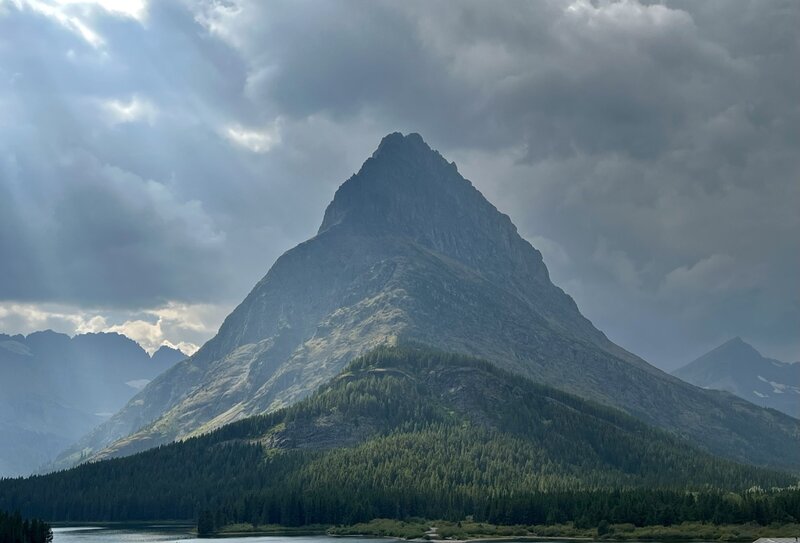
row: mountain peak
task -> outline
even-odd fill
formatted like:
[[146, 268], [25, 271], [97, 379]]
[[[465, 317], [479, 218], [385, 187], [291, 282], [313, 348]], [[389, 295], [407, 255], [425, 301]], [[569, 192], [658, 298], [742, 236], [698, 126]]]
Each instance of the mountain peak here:
[[427, 161], [429, 166], [439, 166], [455, 168], [455, 163], [448, 163], [439, 152], [431, 148], [425, 141], [419, 133], [411, 133], [404, 135], [398, 131], [387, 135], [382, 139], [375, 152], [372, 154], [371, 159], [378, 161], [385, 160], [392, 162], [393, 167], [396, 160], [407, 160], [419, 162]]
[[730, 339], [712, 351], [712, 352], [725, 353], [740, 353], [749, 355], [752, 357], [756, 357], [761, 358], [762, 356], [753, 346], [743, 340], [739, 335]]
[[187, 355], [183, 353], [180, 349], [174, 348], [165, 344], [159, 347], [151, 356], [151, 361], [158, 364], [168, 367], [177, 362], [187, 358]]
[[368, 237], [383, 236], [401, 237], [455, 259], [484, 274], [504, 274], [509, 271], [523, 273], [527, 280], [534, 278], [550, 282], [540, 254], [522, 239], [508, 216], [498, 211], [469, 181], [460, 175], [454, 163], [449, 163], [440, 153], [433, 149], [416, 132], [406, 135], [396, 132], [384, 137], [377, 149], [355, 174], [340, 186], [325, 213], [319, 234], [337, 229]]
[[800, 416], [800, 404], [797, 399], [800, 394], [800, 373], [790, 364], [765, 357], [751, 345], [737, 336], [675, 371], [674, 375], [697, 386], [728, 391], [756, 404], [774, 408], [795, 417]]
[[479, 200], [485, 211], [496, 211], [472, 185], [469, 181], [460, 176], [454, 164], [447, 162], [440, 153], [432, 149], [417, 132], [406, 135], [396, 132], [384, 137], [371, 157], [367, 159], [357, 173], [340, 186], [326, 211], [319, 233], [340, 225], [370, 231], [403, 230], [423, 228], [429, 230], [430, 222], [449, 216], [464, 215], [464, 211], [458, 209], [459, 204], [470, 203], [472, 209]]
[[411, 133], [404, 135], [399, 132], [393, 132], [383, 137], [378, 147], [371, 157], [377, 158], [384, 154], [399, 153], [417, 153], [434, 152], [419, 133]]

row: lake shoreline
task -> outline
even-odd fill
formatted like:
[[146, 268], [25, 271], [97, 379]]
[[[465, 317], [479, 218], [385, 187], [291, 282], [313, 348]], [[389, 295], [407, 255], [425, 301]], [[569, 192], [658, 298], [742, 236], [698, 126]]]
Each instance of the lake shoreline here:
[[[800, 533], [800, 524], [794, 523], [790, 524], [763, 526], [752, 524], [719, 525], [696, 523], [684, 523], [670, 526], [654, 525], [637, 527], [630, 524], [608, 524], [601, 528], [576, 528], [573, 524], [532, 526], [499, 526], [472, 522], [456, 523], [440, 521], [430, 522], [422, 521], [410, 522], [379, 519], [367, 523], [345, 526], [318, 526], [311, 530], [305, 530], [305, 535], [325, 535], [338, 538], [378, 538], [417, 542], [488, 543], [558, 541], [637, 541], [682, 542], [691, 543], [713, 541], [750, 542], [762, 537], [794, 537]], [[240, 524], [221, 529], [214, 535], [218, 537], [236, 536], [241, 537], [249, 536], [292, 535], [291, 530], [275, 526], [264, 529], [254, 526], [248, 529]]]
[[575, 528], [572, 524], [541, 526], [500, 526], [467, 522], [462, 523], [411, 521], [392, 521], [382, 519], [368, 523], [346, 526], [317, 525], [294, 527], [276, 526], [256, 526], [244, 524], [229, 525], [202, 536], [197, 534], [196, 524], [187, 521], [123, 522], [61, 522], [52, 524], [53, 528], [66, 530], [85, 528], [89, 531], [106, 529], [111, 530], [128, 530], [132, 532], [173, 532], [190, 538], [211, 539], [274, 537], [328, 537], [332, 539], [363, 539], [405, 541], [420, 543], [430, 542], [455, 543], [491, 543], [561, 541], [567, 542], [608, 541], [679, 542], [692, 543], [714, 541], [742, 542], [755, 540], [761, 537], [794, 537], [800, 534], [800, 524], [761, 526], [752, 524], [732, 525], [720, 525], [693, 523], [669, 526], [606, 525], [601, 535], [596, 528]]

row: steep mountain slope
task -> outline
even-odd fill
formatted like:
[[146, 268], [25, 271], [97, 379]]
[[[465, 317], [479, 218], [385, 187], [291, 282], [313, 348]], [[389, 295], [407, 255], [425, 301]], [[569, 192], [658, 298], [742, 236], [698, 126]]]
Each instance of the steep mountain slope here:
[[786, 363], [765, 357], [739, 337], [732, 339], [672, 373], [674, 375], [690, 383], [704, 388], [728, 391], [755, 404], [779, 410], [796, 418], [800, 418], [800, 363]]
[[0, 482], [0, 508], [18, 509], [53, 520], [112, 520], [192, 518], [203, 508], [224, 510], [252, 521], [266, 514], [266, 521], [287, 523], [336, 522], [417, 515], [433, 518], [474, 514], [484, 518], [523, 495], [619, 488], [693, 490], [785, 486], [797, 481], [791, 476], [715, 458], [660, 430], [656, 430], [620, 412], [535, 383], [480, 360], [416, 348], [381, 348], [355, 361], [311, 397], [278, 412], [233, 423], [213, 433], [130, 457], [92, 463], [64, 472], [22, 480]]
[[226, 320], [215, 337], [190, 358], [154, 380], [117, 415], [62, 456], [62, 466], [91, 454], [98, 458], [132, 453], [148, 447], [204, 432], [234, 420], [272, 410], [299, 400], [335, 375], [349, 360], [379, 345], [409, 340], [486, 358], [501, 367], [594, 400], [621, 408], [642, 420], [688, 438], [716, 454], [760, 464], [800, 468], [800, 458], [791, 450], [800, 444], [800, 427], [797, 420], [756, 407], [731, 395], [698, 389], [662, 372], [609, 341], [581, 315], [572, 299], [551, 283], [540, 253], [519, 235], [508, 217], [495, 209], [464, 177], [416, 134], [389, 134], [358, 172], [338, 189], [316, 236], [285, 253]]
[[52, 460], [55, 454], [108, 418], [159, 373], [169, 368], [177, 357], [172, 353], [159, 360], [153, 359], [135, 342], [120, 334], [88, 334], [71, 337], [50, 331], [32, 333], [26, 337], [0, 334], [0, 436], [0, 476], [27, 474]]

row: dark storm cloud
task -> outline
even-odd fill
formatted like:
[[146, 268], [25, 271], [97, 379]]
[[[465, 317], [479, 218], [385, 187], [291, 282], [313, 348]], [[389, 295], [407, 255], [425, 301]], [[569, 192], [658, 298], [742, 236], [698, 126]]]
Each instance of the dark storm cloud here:
[[598, 325], [625, 346], [667, 367], [733, 335], [742, 335], [770, 354], [790, 359], [797, 351], [800, 304], [795, 278], [800, 272], [797, 254], [800, 124], [797, 29], [800, 9], [795, 2], [668, 2], [663, 4], [566, 2], [243, 2], [151, 3], [140, 21], [94, 8], [61, 9], [97, 34], [94, 44], [75, 25], [22, 4], [0, 7], [0, 173], [0, 252], [15, 256], [0, 262], [0, 299], [139, 309], [169, 302], [231, 304], [243, 295], [281, 251], [313, 234], [335, 186], [356, 169], [386, 131], [418, 131], [465, 172], [543, 252], [555, 278]]
[[[736, 64], [725, 49], [704, 39], [688, 13], [627, 3], [596, 8], [587, 3], [454, 3], [356, 3], [346, 5], [332, 4], [283, 7], [254, 2], [232, 11], [213, 3], [206, 16], [224, 28], [217, 33], [238, 45], [250, 60], [250, 74], [246, 90], [252, 98], [287, 115], [302, 117], [325, 112], [338, 117], [373, 109], [398, 122], [424, 125], [431, 136], [456, 146], [499, 147], [523, 141], [533, 157], [580, 152], [616, 151], [649, 156], [662, 150], [699, 109], [724, 108], [730, 89], [722, 83], [738, 82], [753, 74], [743, 72], [735, 78]], [[253, 12], [260, 11], [259, 25], [248, 24]]]

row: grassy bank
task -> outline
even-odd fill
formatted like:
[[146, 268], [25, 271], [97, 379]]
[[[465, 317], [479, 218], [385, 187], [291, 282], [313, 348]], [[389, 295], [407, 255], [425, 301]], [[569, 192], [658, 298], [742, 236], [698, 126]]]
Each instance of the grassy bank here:
[[341, 536], [352, 535], [390, 537], [409, 539], [482, 540], [557, 538], [625, 540], [677, 540], [752, 541], [760, 537], [792, 537], [800, 535], [800, 524], [789, 524], [762, 526], [754, 524], [720, 525], [696, 523], [685, 523], [668, 526], [653, 526], [637, 527], [631, 524], [604, 524], [590, 528], [577, 528], [572, 523], [552, 525], [518, 526], [502, 526], [464, 521], [455, 523], [444, 521], [427, 521], [420, 519], [401, 521], [385, 519], [376, 519], [371, 522], [330, 528], [327, 533]]
[[278, 525], [255, 525], [248, 523], [238, 523], [225, 526], [214, 532], [215, 536], [233, 537], [236, 536], [291, 536], [314, 535], [321, 535], [326, 534], [330, 527], [325, 525], [312, 525], [297, 527], [289, 527]]

